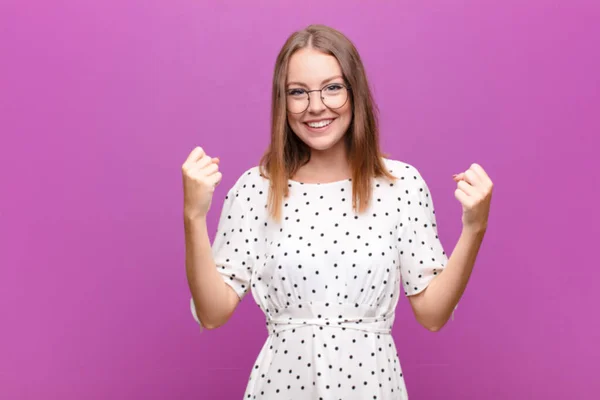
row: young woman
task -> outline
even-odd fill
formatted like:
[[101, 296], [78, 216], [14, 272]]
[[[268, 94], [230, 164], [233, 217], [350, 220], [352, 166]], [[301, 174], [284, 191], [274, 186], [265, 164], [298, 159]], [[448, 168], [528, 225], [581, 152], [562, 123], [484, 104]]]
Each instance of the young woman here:
[[486, 229], [493, 182], [477, 163], [463, 173], [453, 176], [457, 184], [455, 195], [463, 207], [463, 232], [449, 260], [438, 237], [432, 197], [426, 183], [415, 167], [401, 161], [385, 158], [379, 150], [378, 128], [373, 101], [361, 59], [353, 44], [338, 31], [319, 24], [295, 33], [287, 40], [277, 59], [273, 78], [271, 143], [259, 166], [248, 169], [227, 193], [212, 249], [206, 227], [206, 219], [215, 187], [220, 182], [219, 159], [209, 156], [200, 146], [192, 151], [183, 165], [186, 266], [193, 317], [205, 328], [212, 329], [224, 325], [249, 289], [266, 317], [269, 335], [251, 373], [244, 399], [407, 399], [402, 370], [390, 331], [394, 321], [394, 311], [401, 294], [407, 295], [417, 321], [430, 331], [437, 331], [449, 320], [465, 289]]

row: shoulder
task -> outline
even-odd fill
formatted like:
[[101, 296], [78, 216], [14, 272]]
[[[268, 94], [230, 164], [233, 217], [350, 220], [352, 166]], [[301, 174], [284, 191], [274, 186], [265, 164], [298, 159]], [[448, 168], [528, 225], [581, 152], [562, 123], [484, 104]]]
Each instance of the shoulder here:
[[404, 161], [384, 158], [383, 160], [389, 172], [405, 185], [409, 185], [413, 184], [420, 185], [424, 183], [424, 179], [417, 167]]
[[260, 170], [258, 166], [254, 166], [243, 171], [235, 180], [233, 184], [229, 189], [226, 196], [226, 201], [237, 203], [241, 205], [246, 210], [253, 210], [256, 212], [266, 207], [268, 197], [269, 181], [261, 175]]
[[261, 175], [260, 170], [258, 166], [254, 166], [245, 170], [239, 175], [230, 189], [230, 191], [235, 192], [249, 192], [255, 190], [262, 191], [266, 186], [268, 189], [269, 181]]
[[384, 159], [384, 163], [388, 167], [388, 171], [397, 178], [395, 185], [395, 192], [399, 198], [403, 198], [407, 196], [414, 201], [426, 199], [430, 197], [430, 190], [426, 181], [419, 169], [416, 166], [403, 161], [390, 159]]

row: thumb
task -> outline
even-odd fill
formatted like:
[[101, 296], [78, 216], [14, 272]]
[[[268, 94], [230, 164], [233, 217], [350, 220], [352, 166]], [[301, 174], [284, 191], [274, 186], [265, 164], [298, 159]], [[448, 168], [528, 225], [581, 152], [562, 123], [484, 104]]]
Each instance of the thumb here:
[[458, 181], [464, 180], [464, 173], [461, 173], [453, 175], [453, 180], [456, 182], [460, 182]]

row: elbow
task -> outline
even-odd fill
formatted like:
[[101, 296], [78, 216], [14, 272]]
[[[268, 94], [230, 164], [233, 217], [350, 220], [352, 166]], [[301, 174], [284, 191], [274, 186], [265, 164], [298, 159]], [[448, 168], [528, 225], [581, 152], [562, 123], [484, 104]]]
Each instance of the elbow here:
[[204, 317], [206, 318], [197, 318], [197, 321], [202, 327], [203, 328], [207, 330], [213, 330], [218, 328], [224, 325], [226, 321], [227, 320], [215, 320], [211, 319]]
[[426, 329], [431, 332], [438, 332], [443, 328], [445, 324], [438, 321], [425, 321], [421, 320], [420, 322], [419, 320], [420, 325], [424, 327]]
[[426, 327], [425, 328], [432, 332], [438, 332], [447, 324], [448, 320], [447, 318], [443, 318], [445, 319], [441, 319], [433, 321], [424, 326]]
[[200, 324], [204, 329], [209, 330], [213, 330], [218, 328], [223, 324], [207, 323], [201, 321]]
[[215, 318], [211, 318], [203, 317], [205, 318], [200, 318], [197, 320], [200, 325], [205, 329], [208, 330], [214, 330], [221, 327], [226, 324], [229, 319], [229, 316], [225, 315], [220, 318], [219, 317]]
[[417, 320], [420, 325], [426, 329], [431, 332], [439, 332], [446, 324], [448, 320], [445, 316], [437, 314], [427, 313], [416, 313]]
[[209, 330], [213, 330], [218, 328], [222, 326], [228, 319], [222, 320], [218, 320], [214, 318], [210, 318], [200, 312], [194, 305], [193, 300], [191, 306], [192, 315], [195, 321], [204, 329]]
[[[211, 304], [207, 307], [206, 303], [203, 307], [196, 307], [193, 297], [190, 300], [191, 311], [196, 322], [203, 328], [209, 330], [214, 330], [224, 325], [231, 317], [237, 303], [231, 304], [226, 304], [228, 299], [222, 302], [215, 302], [222, 305], [218, 307], [214, 307], [214, 304]], [[237, 294], [234, 299], [238, 299]]]

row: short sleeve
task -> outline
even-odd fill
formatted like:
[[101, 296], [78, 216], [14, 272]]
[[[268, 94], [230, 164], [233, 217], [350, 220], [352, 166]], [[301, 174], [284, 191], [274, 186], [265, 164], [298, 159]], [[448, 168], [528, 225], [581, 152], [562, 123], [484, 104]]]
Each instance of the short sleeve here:
[[[255, 247], [257, 241], [256, 231], [249, 222], [249, 216], [244, 205], [242, 197], [234, 187], [228, 193], [225, 198], [219, 220], [215, 237], [212, 246], [212, 254], [218, 271], [226, 284], [232, 287], [241, 300], [249, 290], [252, 272], [257, 259]], [[192, 313], [197, 322], [199, 322], [192, 297], [190, 305]]]
[[232, 188], [226, 196], [212, 248], [214, 260], [218, 270], [227, 284], [231, 286], [241, 299], [248, 293], [253, 268], [257, 257], [254, 246], [257, 242], [256, 231], [250, 224], [249, 216], [242, 202], [244, 201], [236, 190]]
[[399, 244], [401, 274], [404, 291], [407, 296], [415, 295], [423, 291], [429, 284], [446, 266], [448, 259], [438, 235], [436, 219], [432, 197], [427, 184], [418, 171], [414, 170], [414, 176], [409, 177], [415, 182], [408, 187], [404, 189], [400, 196], [404, 210], [400, 223], [398, 240]]

